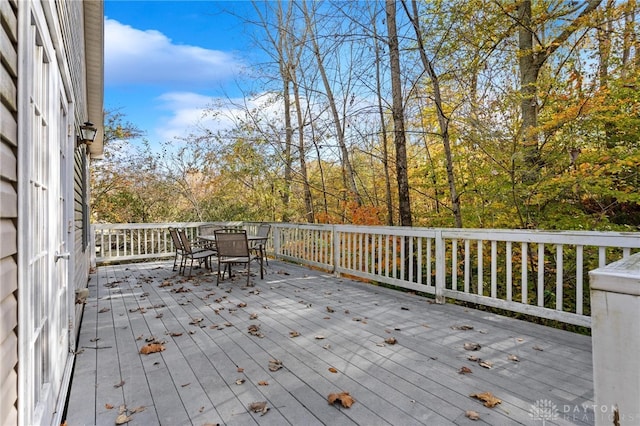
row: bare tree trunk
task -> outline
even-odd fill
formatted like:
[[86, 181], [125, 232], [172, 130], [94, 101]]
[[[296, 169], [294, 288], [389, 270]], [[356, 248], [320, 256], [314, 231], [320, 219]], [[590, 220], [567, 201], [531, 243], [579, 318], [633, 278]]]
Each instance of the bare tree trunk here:
[[439, 127], [445, 155], [447, 178], [449, 187], [452, 210], [454, 215], [455, 225], [458, 228], [462, 228], [462, 220], [459, 197], [456, 189], [453, 163], [449, 132], [449, 118], [445, 115], [443, 107], [439, 78], [434, 69], [431, 60], [427, 57], [423, 42], [422, 33], [419, 20], [418, 7], [416, 1], [412, 0], [412, 15], [408, 10], [404, 1], [403, 5], [415, 31], [419, 54], [424, 68], [428, 75], [432, 84], [434, 93], [434, 101], [436, 108]]
[[307, 8], [307, 2], [302, 3], [307, 30], [310, 35], [309, 39], [312, 43], [312, 49], [323, 83], [336, 129], [336, 137], [341, 153], [344, 172], [344, 179], [348, 190], [358, 206], [362, 205], [362, 200], [355, 181], [355, 175], [351, 163], [349, 153], [346, 146], [344, 129], [345, 125], [339, 114], [332, 88], [327, 75], [314, 27], [310, 14]]
[[307, 222], [314, 223], [314, 211], [312, 195], [309, 183], [305, 156], [306, 154], [306, 149], [304, 139], [304, 120], [302, 112], [302, 108], [297, 81], [294, 74], [292, 81], [293, 83], [294, 98], [296, 109], [298, 125], [298, 142], [300, 169], [301, 178], [302, 178], [305, 209], [305, 215]]
[[581, 13], [570, 23], [565, 28], [558, 36], [544, 46], [537, 46], [533, 44], [537, 37], [532, 22], [532, 0], [523, 0], [518, 4], [516, 20], [519, 26], [518, 39], [518, 48], [521, 94], [522, 98], [521, 102], [522, 140], [524, 150], [525, 168], [523, 175], [523, 181], [532, 182], [536, 180], [541, 166], [538, 138], [536, 131], [538, 123], [538, 110], [537, 87], [539, 72], [546, 61], [580, 26], [579, 22], [596, 9], [602, 0], [589, 0]]
[[382, 102], [381, 67], [380, 47], [378, 41], [375, 13], [371, 21], [373, 29], [374, 38], [373, 38], [375, 53], [376, 91], [378, 102], [378, 111], [380, 119], [381, 138], [382, 148], [382, 163], [384, 172], [385, 188], [385, 201], [387, 212], [387, 218], [386, 223], [390, 226], [394, 226], [394, 209], [392, 200], [391, 187], [388, 146], [388, 136], [387, 132], [384, 107]]
[[396, 153], [396, 168], [398, 191], [399, 208], [400, 222], [401, 226], [412, 226], [412, 220], [408, 178], [404, 111], [400, 72], [399, 46], [396, 23], [396, 4], [395, 0], [386, 0], [386, 10], [391, 77], [393, 103], [392, 104], [392, 113], [394, 124], [394, 137]]

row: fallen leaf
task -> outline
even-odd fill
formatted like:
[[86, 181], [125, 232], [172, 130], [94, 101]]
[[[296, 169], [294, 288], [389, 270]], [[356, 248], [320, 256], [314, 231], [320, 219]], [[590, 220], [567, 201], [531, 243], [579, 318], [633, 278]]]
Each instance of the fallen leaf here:
[[334, 313], [335, 311], [334, 309], [328, 306], [326, 307], [326, 311], [330, 313]]
[[468, 410], [465, 412], [465, 416], [470, 419], [473, 420], [478, 420], [480, 417], [478, 413], [474, 411], [470, 410]]
[[493, 363], [492, 362], [483, 360], [484, 361], [479, 361], [479, 365], [485, 368], [490, 369], [493, 367]]
[[247, 303], [243, 302], [241, 302], [236, 305], [240, 308], [243, 308], [247, 306]]
[[190, 385], [190, 381], [189, 383], [182, 384], [181, 387], [184, 387], [182, 388], [189, 386]]
[[323, 344], [323, 349], [327, 350], [331, 348], [331, 345], [329, 344], [325, 344], [324, 346]]
[[397, 341], [394, 337], [390, 337], [384, 340], [384, 342], [388, 344], [393, 345], [397, 343]]
[[114, 408], [114, 406], [112, 404], [106, 403], [105, 406], [106, 409], [110, 410]]
[[333, 393], [328, 396], [328, 402], [330, 406], [338, 402], [345, 408], [350, 408], [355, 401], [350, 395], [349, 392], [342, 392], [338, 393]]
[[133, 419], [125, 414], [122, 414], [117, 417], [115, 422], [116, 424], [117, 425], [121, 425], [129, 422]]
[[194, 318], [188, 323], [191, 325], [196, 325], [203, 321], [203, 318]]
[[269, 384], [268, 382], [263, 380], [264, 381], [259, 381], [258, 384], [260, 386], [268, 386]]
[[236, 385], [240, 385], [244, 383], [245, 381], [245, 379], [243, 378], [239, 378], [241, 379], [238, 379], [235, 381]]
[[269, 367], [268, 365], [269, 370], [274, 372], [278, 370], [283, 367], [282, 361], [274, 359], [270, 359], [272, 360], [269, 360]]
[[466, 342], [465, 344], [464, 342], [464, 349], [467, 350], [472, 351], [476, 351], [481, 349], [481, 345], [477, 343]]
[[455, 325], [451, 327], [451, 329], [456, 330], [473, 330], [474, 328], [473, 326], [464, 324], [466, 325]]
[[147, 408], [144, 406], [141, 406], [137, 407], [132, 410], [131, 409], [129, 414], [133, 414], [144, 411]]
[[510, 361], [519, 362], [519, 358], [515, 355], [511, 354], [507, 356]]
[[472, 373], [472, 370], [469, 368], [465, 366], [464, 366], [460, 368], [458, 372], [460, 374], [467, 374]]
[[290, 331], [289, 334], [290, 337], [293, 338], [300, 336], [300, 333], [296, 331]]
[[479, 361], [479, 358], [477, 356], [473, 355], [470, 355], [466, 358], [470, 361], [475, 362]]
[[407, 307], [401, 307], [401, 310], [404, 310], [409, 311], [409, 308]]
[[123, 381], [122, 379], [120, 382], [114, 385], [114, 388], [118, 388], [122, 387], [125, 383], [124, 379]]
[[317, 340], [320, 340], [325, 339], [325, 336], [321, 335], [317, 335], [313, 337]]
[[332, 367], [328, 368], [328, 371], [332, 373], [338, 373], [338, 370], [336, 368]]
[[177, 337], [182, 336], [183, 333], [181, 332], [172, 332], [168, 334], [172, 337]]
[[264, 415], [270, 409], [267, 407], [267, 403], [266, 401], [262, 401], [260, 402], [253, 402], [248, 406], [249, 410], [254, 412], [255, 413], [261, 413], [261, 415]]
[[476, 398], [484, 402], [484, 406], [491, 408], [495, 407], [496, 405], [501, 403], [502, 401], [494, 396], [491, 392], [483, 392], [485, 393], [473, 394], [469, 395], [474, 398]]
[[252, 313], [249, 318], [251, 320], [256, 320], [258, 318], [258, 314], [256, 313]]
[[539, 351], [544, 351], [544, 349], [538, 346], [534, 346], [533, 349]]
[[153, 353], [160, 352], [165, 350], [165, 346], [161, 344], [157, 343], [150, 343], [140, 348], [140, 353], [143, 354], [147, 355]]
[[110, 311], [110, 308], [106, 308], [106, 307], [101, 309], [97, 312], [100, 313], [105, 313]]
[[238, 373], [240, 373], [244, 372], [244, 368], [238, 367], [237, 370]]

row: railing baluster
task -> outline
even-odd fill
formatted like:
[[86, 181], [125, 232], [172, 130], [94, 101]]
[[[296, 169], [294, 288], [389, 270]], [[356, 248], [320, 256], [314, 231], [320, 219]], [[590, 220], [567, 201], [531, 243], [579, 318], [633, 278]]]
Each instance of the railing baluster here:
[[583, 246], [579, 244], [576, 248], [576, 314], [581, 315], [583, 314]]
[[497, 298], [497, 241], [493, 240], [491, 242], [491, 290], [490, 290], [492, 298]]
[[483, 295], [483, 240], [477, 240], [477, 273], [478, 277], [477, 284], [477, 295]]
[[561, 311], [563, 310], [563, 245], [559, 244], [556, 247], [557, 258], [556, 259], [556, 310]]
[[505, 249], [506, 259], [506, 269], [505, 273], [506, 277], [506, 300], [510, 302], [513, 300], [513, 292], [512, 294], [513, 288], [513, 279], [512, 275], [513, 273], [512, 266], [513, 268], [512, 261], [513, 263], [512, 254], [512, 242], [507, 240]]
[[544, 307], [544, 273], [545, 269], [544, 260], [545, 257], [544, 252], [544, 244], [540, 243], [538, 245], [538, 257], [537, 290], [537, 298], [539, 307]]
[[528, 245], [526, 242], [522, 242], [521, 247], [521, 252], [522, 250], [521, 256], [522, 260], [521, 261], [521, 289], [522, 293], [521, 298], [523, 304], [528, 304]]

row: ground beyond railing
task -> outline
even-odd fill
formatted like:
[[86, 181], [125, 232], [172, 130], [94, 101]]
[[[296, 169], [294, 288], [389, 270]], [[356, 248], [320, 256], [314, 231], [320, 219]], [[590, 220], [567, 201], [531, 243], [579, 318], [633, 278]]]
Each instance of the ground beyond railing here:
[[[446, 229], [273, 223], [267, 252], [274, 257], [325, 269], [330, 271], [433, 295], [441, 302], [448, 298], [588, 327], [591, 323], [587, 272], [640, 251], [640, 239], [638, 233], [464, 229]], [[184, 227], [191, 238], [196, 238], [199, 223], [166, 223], [162, 224], [138, 224], [94, 225], [97, 263], [169, 257], [175, 254], [168, 230], [169, 226]], [[257, 227], [257, 223], [226, 222], [215, 225], [247, 227], [249, 233]]]

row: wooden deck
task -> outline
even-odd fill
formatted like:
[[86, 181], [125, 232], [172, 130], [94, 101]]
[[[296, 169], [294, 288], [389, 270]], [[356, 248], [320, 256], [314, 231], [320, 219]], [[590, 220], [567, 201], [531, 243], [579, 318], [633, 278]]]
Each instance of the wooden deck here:
[[[215, 285], [215, 275], [199, 268], [189, 280], [171, 271], [171, 262], [100, 266], [89, 282], [90, 294], [83, 317], [66, 418], [68, 425], [115, 425], [119, 415], [129, 416], [129, 425], [254, 425], [415, 425], [486, 424], [493, 425], [594, 424], [593, 411], [584, 407], [593, 404], [591, 338], [449, 304], [441, 306], [423, 298], [272, 260], [263, 281], [253, 276], [254, 287], [243, 287], [246, 276]], [[349, 409], [327, 403], [328, 394], [346, 391], [357, 401]], [[490, 409], [469, 395], [490, 392], [503, 402]], [[164, 342], [165, 351], [145, 355], [138, 353], [149, 339]], [[249, 411], [250, 403], [266, 401], [267, 413]], [[468, 359], [470, 354], [494, 364], [490, 370]], [[282, 368], [271, 372], [269, 360], [281, 360]], [[465, 350], [464, 343], [479, 343], [481, 350]], [[465, 416], [470, 409], [481, 417], [474, 421]], [[260, 327], [252, 335], [247, 328], [252, 324]], [[461, 367], [470, 369], [471, 373], [459, 374]], [[384, 343], [393, 336], [397, 344]]]

